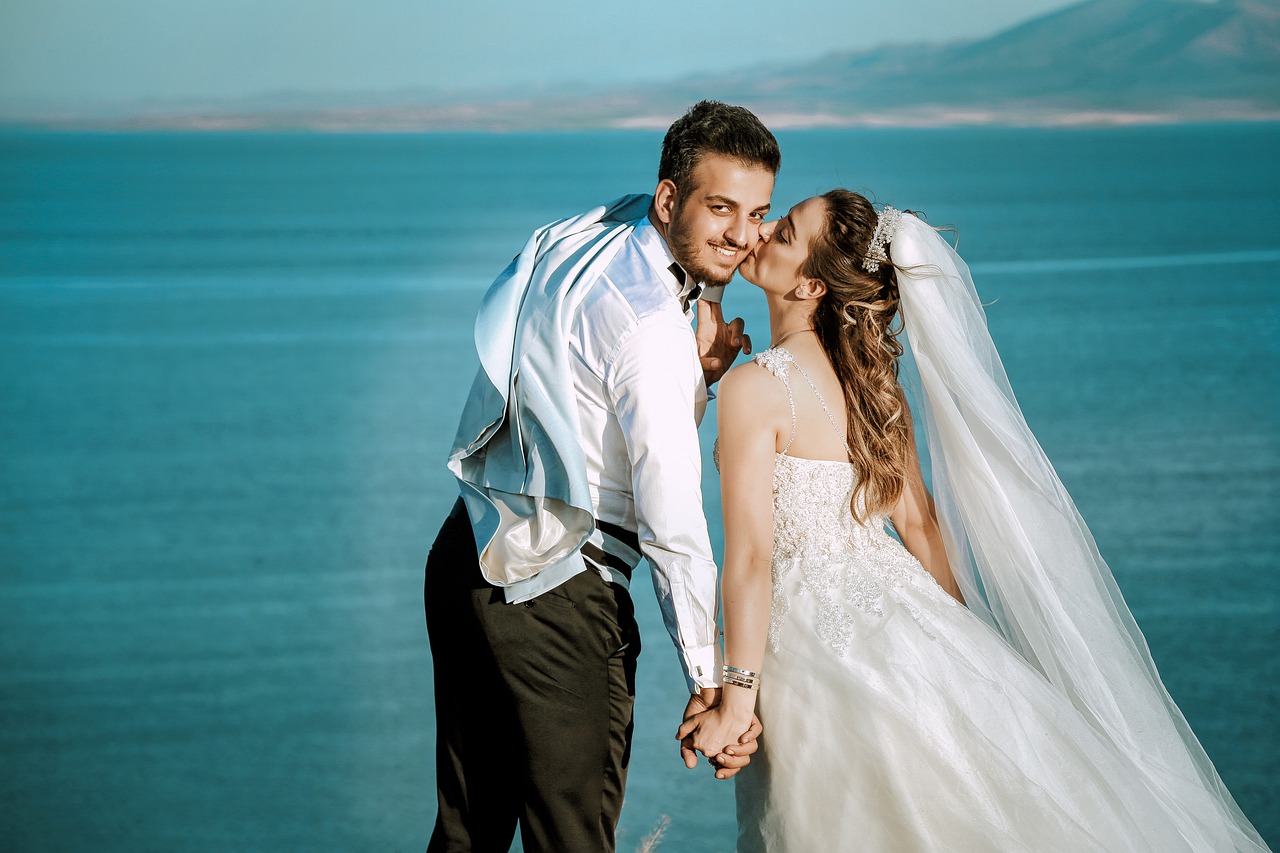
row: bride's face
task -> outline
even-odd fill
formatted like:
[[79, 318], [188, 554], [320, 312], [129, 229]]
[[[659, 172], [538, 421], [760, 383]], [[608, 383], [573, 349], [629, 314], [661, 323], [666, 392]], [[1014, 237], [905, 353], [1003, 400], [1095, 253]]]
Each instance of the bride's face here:
[[782, 219], [760, 226], [760, 240], [741, 264], [738, 271], [743, 278], [768, 292], [785, 294], [807, 279], [800, 271], [808, 256], [811, 242], [821, 231], [826, 213], [822, 197], [811, 197], [792, 208]]

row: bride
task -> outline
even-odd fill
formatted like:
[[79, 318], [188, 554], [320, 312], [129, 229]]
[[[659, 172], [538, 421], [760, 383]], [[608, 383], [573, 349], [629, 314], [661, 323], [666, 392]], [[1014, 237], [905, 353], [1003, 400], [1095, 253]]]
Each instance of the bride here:
[[[860, 194], [836, 190], [804, 201], [763, 232], [739, 272], [767, 295], [774, 345], [722, 379], [718, 396], [719, 446], [726, 542], [722, 583], [726, 665], [721, 705], [685, 722], [676, 737], [709, 757], [730, 753], [756, 712], [766, 728], [758, 754], [737, 780], [739, 851], [825, 851], [1260, 851], [1268, 848], [1236, 805], [1160, 680], [1142, 637], [1076, 509], [1022, 417], [989, 335], [966, 265], [935, 231], [914, 215], [875, 209]], [[919, 370], [935, 498], [926, 489], [914, 445], [914, 423], [897, 376], [903, 330]], [[902, 544], [885, 531], [889, 520]]]

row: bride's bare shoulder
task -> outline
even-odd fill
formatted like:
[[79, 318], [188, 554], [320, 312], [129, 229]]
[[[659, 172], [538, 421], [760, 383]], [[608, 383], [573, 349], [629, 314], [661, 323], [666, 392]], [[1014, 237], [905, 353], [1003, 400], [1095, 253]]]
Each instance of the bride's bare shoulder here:
[[730, 369], [720, 381], [717, 393], [717, 399], [720, 405], [731, 404], [746, 404], [760, 410], [765, 410], [776, 407], [789, 411], [785, 386], [774, 373], [756, 359], [736, 365]]

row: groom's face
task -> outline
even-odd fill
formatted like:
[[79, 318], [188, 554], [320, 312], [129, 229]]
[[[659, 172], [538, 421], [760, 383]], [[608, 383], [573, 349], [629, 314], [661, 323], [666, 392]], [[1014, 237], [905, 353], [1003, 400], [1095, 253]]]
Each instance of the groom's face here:
[[760, 226], [769, 210], [774, 176], [768, 169], [722, 155], [708, 154], [699, 159], [683, 192], [668, 180], [660, 183], [655, 199], [660, 217], [667, 220], [667, 242], [677, 262], [696, 280], [706, 284], [727, 284], [742, 261], [758, 241]]

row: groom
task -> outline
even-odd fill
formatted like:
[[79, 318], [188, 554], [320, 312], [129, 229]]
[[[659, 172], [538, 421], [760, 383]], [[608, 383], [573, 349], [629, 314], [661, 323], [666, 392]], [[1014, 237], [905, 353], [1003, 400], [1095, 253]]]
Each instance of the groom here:
[[[685, 717], [719, 702], [716, 573], [701, 502], [698, 426], [709, 392], [746, 343], [741, 319], [725, 323], [718, 296], [758, 237], [781, 159], [776, 140], [754, 115], [740, 107], [705, 101], [694, 105], [665, 135], [654, 196], [632, 196], [539, 229], [490, 289], [479, 312], [475, 333], [481, 366], [464, 410], [449, 464], [462, 492], [429, 553], [423, 589], [435, 673], [438, 815], [428, 851], [507, 851], [519, 823], [525, 851], [612, 851], [629, 762], [635, 669], [641, 642], [627, 585], [640, 558], [647, 558], [665, 624], [676, 646], [691, 695]], [[728, 776], [749, 761], [753, 741], [724, 766]]]

